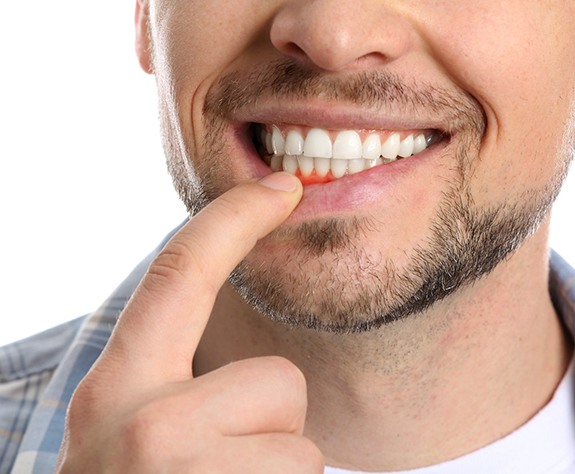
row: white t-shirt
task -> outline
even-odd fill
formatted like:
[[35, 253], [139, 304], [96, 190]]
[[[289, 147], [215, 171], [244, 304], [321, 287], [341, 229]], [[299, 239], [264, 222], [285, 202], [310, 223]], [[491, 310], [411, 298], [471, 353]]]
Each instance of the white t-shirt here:
[[[575, 474], [575, 359], [574, 359], [550, 402], [542, 410], [523, 426], [504, 438], [474, 452], [451, 461], [428, 467], [405, 471], [400, 474]], [[357, 471], [349, 471], [326, 466], [325, 474], [367, 474]]]

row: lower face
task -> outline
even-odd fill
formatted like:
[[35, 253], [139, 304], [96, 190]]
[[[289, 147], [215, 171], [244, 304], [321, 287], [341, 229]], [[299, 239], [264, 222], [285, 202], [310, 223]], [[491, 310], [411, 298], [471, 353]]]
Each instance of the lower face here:
[[[243, 297], [259, 311], [280, 322], [337, 332], [364, 331], [423, 312], [451, 294], [488, 273], [527, 239], [545, 218], [563, 180], [569, 158], [559, 144], [564, 142], [568, 127], [557, 132], [550, 141], [556, 152], [544, 180], [513, 182], [513, 174], [489, 181], [489, 170], [498, 156], [510, 154], [513, 146], [495, 148], [488, 114], [481, 103], [457, 87], [426, 89], [408, 82], [400, 84], [402, 92], [397, 94], [397, 77], [381, 75], [335, 79], [305, 70], [289, 59], [227, 74], [208, 88], [202, 108], [202, 137], [192, 142], [192, 132], [173, 119], [176, 106], [164, 106], [162, 112], [166, 152], [176, 187], [190, 212], [195, 212], [240, 181], [269, 174], [273, 168], [285, 167], [303, 177], [304, 199], [289, 220], [258, 244], [233, 273], [230, 279]], [[341, 131], [355, 131], [347, 136], [365, 150], [374, 135], [384, 147], [393, 132], [346, 125], [347, 113], [323, 115], [317, 97], [328, 103], [337, 96], [341, 109], [365, 110], [367, 115], [410, 108], [412, 117], [421, 111], [423, 125], [399, 130], [399, 142], [419, 140], [420, 148], [410, 148], [403, 158], [380, 150], [377, 158], [364, 159], [363, 170], [352, 169], [351, 162], [361, 166], [351, 144], [338, 159], [348, 160], [342, 174], [341, 162], [327, 171], [322, 166], [322, 139], [333, 157]], [[306, 115], [306, 107], [291, 106], [289, 113], [267, 105], [260, 112], [258, 104], [308, 104], [312, 114]], [[382, 89], [394, 86], [394, 96], [374, 105], [372, 97], [382, 97]], [[533, 153], [532, 159], [549, 154], [542, 150]], [[500, 186], [504, 182], [511, 183], [506, 193]], [[429, 118], [430, 109], [438, 119]], [[511, 156], [509, 163], [521, 161]]]
[[[531, 234], [547, 213], [560, 184], [562, 173], [555, 174], [544, 187], [526, 189], [499, 202], [479, 206], [473, 199], [473, 180], [486, 128], [485, 118], [478, 104], [465, 95], [452, 97], [443, 122], [453, 125], [452, 130], [427, 129], [430, 146], [416, 154], [384, 163], [358, 173], [348, 172], [336, 180], [328, 173], [327, 182], [311, 183], [304, 178], [304, 196], [300, 207], [285, 224], [262, 241], [234, 272], [231, 281], [245, 298], [261, 312], [285, 323], [340, 332], [368, 330], [424, 311], [461, 287], [489, 272]], [[250, 94], [251, 78], [238, 73], [225, 78], [208, 95], [204, 109], [207, 140], [200, 154], [188, 159], [195, 167], [179, 166], [175, 156], [171, 160], [174, 180], [190, 211], [195, 212], [237, 182], [269, 173], [272, 155], [265, 147], [266, 131], [291, 130], [307, 131], [301, 126], [236, 121], [237, 95], [241, 93], [245, 103], [262, 95], [261, 85]], [[290, 99], [299, 101], [320, 93], [308, 84], [301, 98], [292, 93]], [[345, 88], [346, 83], [319, 83], [314, 87], [333, 91]], [[365, 140], [371, 133], [359, 133]], [[331, 137], [338, 133], [326, 130]], [[298, 74], [298, 82], [306, 75]], [[434, 104], [420, 104], [429, 108]]]

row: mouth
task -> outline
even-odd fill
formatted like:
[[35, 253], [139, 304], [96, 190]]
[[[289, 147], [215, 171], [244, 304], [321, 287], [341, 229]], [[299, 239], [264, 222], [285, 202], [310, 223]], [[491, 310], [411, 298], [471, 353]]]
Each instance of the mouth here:
[[448, 134], [438, 129], [404, 130], [399, 131], [389, 130], [332, 130], [282, 124], [273, 124], [251, 123], [250, 127], [252, 142], [260, 157], [273, 171], [285, 171], [298, 176], [304, 185], [327, 183], [377, 167], [418, 156], [432, 147], [449, 139]]

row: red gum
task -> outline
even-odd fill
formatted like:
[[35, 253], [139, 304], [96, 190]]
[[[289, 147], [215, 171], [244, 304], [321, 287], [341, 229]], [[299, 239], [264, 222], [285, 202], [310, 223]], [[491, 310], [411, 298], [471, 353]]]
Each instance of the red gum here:
[[335, 180], [330, 170], [326, 176], [322, 177], [318, 176], [315, 170], [313, 171], [311, 175], [307, 177], [303, 177], [299, 169], [297, 169], [295, 176], [301, 181], [303, 185], [320, 184], [326, 184]]

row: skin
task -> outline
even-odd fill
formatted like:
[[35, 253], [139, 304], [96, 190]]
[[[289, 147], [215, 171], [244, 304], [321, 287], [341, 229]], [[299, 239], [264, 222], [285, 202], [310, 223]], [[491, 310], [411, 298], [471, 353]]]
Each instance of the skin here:
[[[156, 75], [166, 152], [178, 189], [190, 207], [204, 207], [158, 257], [126, 309], [103, 356], [78, 389], [72, 401], [60, 462], [61, 472], [152, 472], [160, 466], [168, 472], [272, 472], [322, 472], [323, 464], [368, 471], [410, 469], [452, 459], [496, 441], [525, 423], [549, 400], [566, 368], [572, 352], [547, 293], [549, 208], [545, 203], [552, 200], [569, 160], [572, 140], [575, 64], [571, 50], [575, 9], [570, 2], [526, 0], [466, 2], [432, 1], [255, 1], [138, 1], [136, 10], [137, 50], [143, 69]], [[359, 197], [349, 206], [325, 208], [311, 187], [302, 192], [301, 185], [281, 173], [266, 179], [284, 183], [279, 191], [254, 182], [268, 173], [253, 165], [230, 129], [262, 112], [272, 122], [282, 111], [289, 110], [291, 124], [343, 129], [338, 113], [346, 112], [352, 129], [363, 112], [380, 128], [414, 127], [415, 122], [450, 132], [450, 139], [419, 161], [407, 161], [387, 174], [377, 171], [351, 190]], [[399, 273], [408, 275], [419, 248], [426, 248], [441, 210], [456, 202], [483, 215], [497, 208], [513, 223], [519, 208], [529, 217], [525, 235], [496, 266], [475, 281], [465, 281], [427, 307], [390, 324], [370, 324], [370, 313], [324, 311], [327, 301], [354, 307], [362, 281], [371, 292], [370, 274], [385, 274], [384, 288], [394, 282], [382, 262], [391, 261]], [[254, 103], [217, 114], [208, 105], [221, 96], [222, 80], [232, 74], [249, 90], [249, 73], [267, 70], [279, 61], [288, 61], [321, 80], [341, 83], [375, 71], [391, 73], [409, 87], [409, 98], [431, 89], [432, 100], [398, 104], [388, 100], [375, 110], [360, 100], [336, 99], [324, 91], [306, 98], [275, 95], [265, 88]], [[262, 281], [308, 306], [321, 330], [309, 330], [301, 319], [289, 331], [275, 312], [264, 318], [225, 279], [240, 260], [252, 282], [239, 288], [248, 298]], [[301, 228], [321, 229], [330, 218], [347, 229], [347, 238], [312, 245]], [[368, 324], [370, 331], [337, 333], [328, 329], [340, 322]], [[431, 113], [429, 107], [448, 96], [450, 107]], [[406, 294], [390, 291], [381, 311]], [[450, 111], [455, 100], [465, 111], [460, 121]], [[332, 195], [347, 194], [352, 185], [341, 184]], [[313, 274], [313, 299], [307, 296]]]

